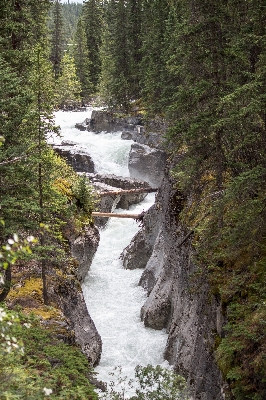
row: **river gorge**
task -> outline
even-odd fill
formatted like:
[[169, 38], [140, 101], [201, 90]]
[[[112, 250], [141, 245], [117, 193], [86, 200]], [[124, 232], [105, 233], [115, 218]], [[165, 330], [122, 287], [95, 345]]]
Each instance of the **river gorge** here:
[[[102, 343], [102, 352], [100, 362], [96, 369], [99, 379], [107, 382], [111, 380], [109, 374], [115, 366], [122, 366], [123, 372], [131, 378], [137, 365], [158, 364], [174, 366], [175, 371], [187, 379], [191, 400], [220, 400], [225, 399], [223, 379], [214, 359], [213, 350], [216, 333], [221, 333], [224, 322], [220, 302], [209, 291], [208, 284], [201, 275], [197, 276], [197, 266], [193, 263], [189, 229], [180, 224], [178, 217], [185, 200], [182, 194], [175, 187], [170, 174], [171, 161], [166, 162], [166, 158], [156, 142], [156, 132], [145, 132], [143, 127], [133, 127], [133, 135], [131, 140], [121, 140], [121, 126], [113, 124], [108, 133], [90, 129], [91, 109], [84, 112], [66, 112], [60, 111], [56, 113], [56, 122], [61, 128], [61, 136], [48, 139], [54, 145], [62, 146], [72, 153], [89, 154], [94, 164], [93, 175], [113, 174], [127, 179], [129, 175], [129, 164], [133, 165], [143, 151], [152, 156], [155, 167], [149, 168], [156, 171], [165, 161], [165, 168], [161, 167], [159, 188], [154, 201], [154, 195], [150, 194], [140, 203], [131, 206], [124, 212], [137, 213], [146, 210], [142, 228], [131, 219], [120, 220], [112, 217], [105, 227], [100, 227], [100, 244], [89, 271], [83, 282], [83, 292], [89, 313], [101, 337]], [[86, 121], [84, 130], [76, 129], [75, 124]], [[111, 125], [107, 118], [107, 130]]]

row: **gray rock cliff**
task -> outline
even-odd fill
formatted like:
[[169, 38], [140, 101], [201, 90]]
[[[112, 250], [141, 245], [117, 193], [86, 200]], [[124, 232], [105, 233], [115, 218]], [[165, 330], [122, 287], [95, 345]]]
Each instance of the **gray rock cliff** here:
[[157, 187], [161, 184], [164, 174], [164, 170], [166, 162], [166, 154], [164, 151], [154, 148], [152, 148], [143, 144], [135, 143], [132, 144], [129, 156], [129, 161], [128, 165], [130, 174], [131, 177], [145, 181], [149, 183], [153, 187]]
[[[87, 357], [91, 364], [95, 366], [99, 363], [102, 350], [102, 341], [93, 321], [90, 316], [87, 308], [79, 282], [69, 278], [65, 277], [58, 287], [57, 292], [64, 315], [68, 318], [71, 329], [74, 331], [76, 343], [80, 346], [82, 351]], [[76, 275], [79, 281], [82, 282], [87, 274], [94, 256], [96, 252], [100, 238], [97, 228], [88, 226], [83, 233], [76, 237], [71, 233], [68, 238], [71, 248], [72, 255], [76, 260], [78, 264]]]
[[83, 151], [74, 147], [74, 145], [65, 145], [64, 147], [63, 143], [61, 146], [54, 146], [53, 148], [55, 152], [65, 159], [68, 164], [73, 167], [73, 169], [77, 172], [83, 172], [94, 173], [94, 164], [90, 155]]
[[184, 376], [188, 383], [191, 399], [196, 400], [222, 400], [224, 397], [222, 392], [223, 384], [221, 373], [216, 364], [213, 353], [216, 332], [220, 332], [223, 319], [219, 302], [211, 293], [207, 281], [203, 275], [198, 273], [198, 269], [192, 260], [193, 250], [191, 246], [190, 238], [184, 241], [189, 231], [186, 227], [182, 226], [178, 217], [186, 199], [174, 188], [170, 178], [166, 176], [163, 181], [158, 193], [155, 204], [145, 215], [143, 227], [122, 254], [123, 262], [126, 268], [145, 268], [139, 284], [147, 290], [148, 297], [141, 310], [141, 317], [146, 326], [156, 329], [166, 328], [168, 335], [168, 339], [164, 354], [165, 358], [173, 365], [176, 372]]

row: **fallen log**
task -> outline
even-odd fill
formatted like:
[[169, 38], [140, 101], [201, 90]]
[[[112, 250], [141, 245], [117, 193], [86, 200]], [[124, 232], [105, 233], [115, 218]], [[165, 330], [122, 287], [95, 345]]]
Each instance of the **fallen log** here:
[[119, 195], [130, 194], [147, 193], [157, 192], [158, 190], [158, 188], [141, 188], [137, 189], [129, 189], [125, 190], [123, 189], [116, 191], [103, 192], [99, 193], [99, 196], [102, 197], [110, 195]]
[[128, 214], [114, 213], [96, 212], [92, 212], [92, 216], [95, 217], [108, 217], [125, 218], [130, 218], [138, 220], [140, 218], [141, 214]]

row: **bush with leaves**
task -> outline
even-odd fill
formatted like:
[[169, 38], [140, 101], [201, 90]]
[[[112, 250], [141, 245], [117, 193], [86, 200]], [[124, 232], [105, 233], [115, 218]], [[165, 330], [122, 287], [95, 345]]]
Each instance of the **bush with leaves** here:
[[[23, 399], [32, 400], [48, 398], [69, 400], [76, 399], [97, 400], [98, 398], [93, 386], [89, 383], [89, 378], [92, 374], [92, 370], [86, 358], [77, 347], [68, 345], [59, 340], [48, 330], [40, 326], [39, 320], [32, 316], [27, 316], [19, 312], [13, 313], [1, 307], [0, 314], [1, 329], [4, 329], [5, 335], [1, 335], [0, 350], [2, 361], [0, 365], [0, 398], [4, 400], [11, 399]], [[16, 338], [20, 338], [19, 342]]]
[[[188, 395], [186, 381], [182, 376], [176, 374], [172, 369], [164, 368], [160, 365], [154, 366], [150, 365], [144, 366], [137, 366], [135, 369], [135, 382], [132, 380], [128, 380], [127, 377], [123, 376], [121, 367], [116, 367], [112, 373], [110, 373], [115, 379], [110, 383], [109, 388], [101, 397], [102, 400], [126, 400], [124, 399], [134, 400], [188, 400]], [[126, 392], [129, 388], [131, 389], [135, 388], [135, 396], [127, 397]]]

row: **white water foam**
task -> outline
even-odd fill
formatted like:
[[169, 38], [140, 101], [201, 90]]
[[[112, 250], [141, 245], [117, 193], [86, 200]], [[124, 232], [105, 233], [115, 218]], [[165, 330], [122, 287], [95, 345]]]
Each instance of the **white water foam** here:
[[[110, 382], [113, 378], [109, 375], [115, 366], [121, 366], [123, 373], [130, 378], [134, 378], [134, 370], [137, 365], [166, 365], [163, 359], [163, 350], [166, 344], [167, 336], [165, 331], [158, 331], [145, 327], [140, 318], [140, 310], [146, 298], [145, 292], [138, 284], [142, 270], [125, 270], [122, 265], [122, 261], [119, 257], [122, 251], [130, 242], [132, 238], [137, 232], [139, 228], [136, 222], [132, 219], [111, 218], [106, 227], [100, 231], [100, 243], [89, 272], [83, 285], [83, 291], [86, 303], [90, 314], [102, 339], [103, 349], [100, 363], [96, 370], [99, 380]], [[53, 142], [58, 143], [64, 140], [71, 140], [78, 144], [74, 148], [82, 148], [91, 155], [99, 173], [112, 173], [122, 176], [128, 176], [128, 169], [127, 165], [128, 155], [132, 141], [125, 141], [120, 139], [121, 132], [96, 134], [88, 131], [80, 131], [75, 128], [75, 123], [90, 117], [91, 109], [84, 113], [56, 112], [56, 121], [61, 127], [62, 139], [52, 138]], [[130, 207], [130, 210], [115, 210], [119, 212], [139, 213], [143, 210], [147, 210], [154, 203], [154, 195], [150, 194], [140, 203]]]

